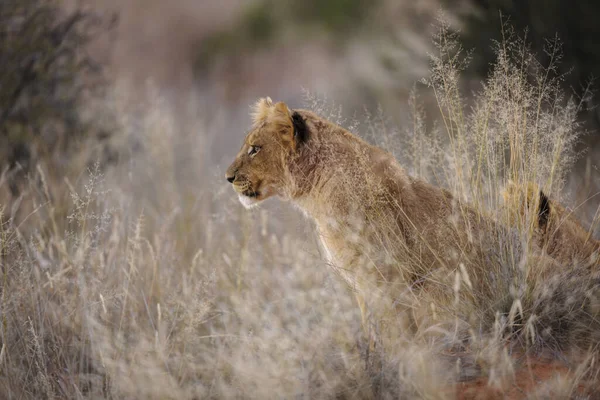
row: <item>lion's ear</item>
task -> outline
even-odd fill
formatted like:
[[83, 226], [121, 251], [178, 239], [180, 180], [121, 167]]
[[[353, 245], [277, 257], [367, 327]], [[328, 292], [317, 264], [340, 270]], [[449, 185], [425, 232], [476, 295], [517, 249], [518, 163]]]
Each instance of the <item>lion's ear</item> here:
[[286, 104], [283, 102], [279, 102], [275, 104], [275, 109], [276, 117], [287, 119], [291, 119], [290, 111]]
[[275, 104], [272, 116], [271, 117], [270, 123], [276, 126], [277, 130], [284, 140], [289, 141], [293, 141], [293, 125], [290, 110], [284, 102], [279, 102]]
[[278, 127], [280, 133], [286, 141], [289, 141], [294, 149], [299, 145], [305, 142], [308, 138], [308, 130], [304, 118], [297, 112], [292, 112], [285, 103], [280, 102], [275, 105], [274, 117], [274, 122]]
[[297, 143], [305, 143], [308, 139], [308, 130], [305, 119], [297, 112], [293, 112], [292, 119], [294, 131], [294, 138]]
[[253, 121], [256, 125], [264, 121], [270, 114], [273, 107], [273, 103], [270, 97], [265, 97], [267, 98], [262, 98], [257, 101], [253, 107], [252, 115]]
[[545, 228], [547, 226], [550, 215], [550, 200], [544, 192], [540, 190], [539, 193], [539, 198], [538, 221], [540, 228]]
[[265, 123], [273, 128], [280, 135], [284, 142], [289, 144], [293, 150], [296, 148], [297, 142], [301, 142], [305, 139], [306, 128], [302, 119], [294, 113], [294, 118], [287, 105], [283, 102], [279, 102], [274, 105], [270, 97], [260, 99], [255, 103], [252, 114], [255, 125]]

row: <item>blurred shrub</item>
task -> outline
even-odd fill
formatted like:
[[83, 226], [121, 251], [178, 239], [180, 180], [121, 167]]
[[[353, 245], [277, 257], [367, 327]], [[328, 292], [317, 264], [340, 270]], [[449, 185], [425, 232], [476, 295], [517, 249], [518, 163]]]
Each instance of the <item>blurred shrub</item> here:
[[[548, 39], [557, 38], [561, 41], [562, 55], [562, 64], [556, 72], [558, 75], [565, 74], [563, 87], [568, 90], [573, 90], [580, 95], [584, 94], [588, 83], [600, 68], [600, 47], [597, 39], [600, 35], [600, 26], [597, 22], [597, 17], [600, 13], [600, 2], [569, 2], [558, 0], [473, 0], [474, 4], [477, 8], [475, 13], [471, 13], [465, 18], [466, 28], [462, 36], [466, 48], [476, 48], [477, 52], [471, 65], [473, 72], [480, 76], [484, 76], [489, 72], [495, 56], [491, 48], [487, 45], [491, 40], [502, 41], [501, 19], [507, 20], [518, 32], [527, 31], [527, 41], [531, 44], [531, 48], [542, 64], [546, 65], [554, 61], [550, 59], [552, 53], [547, 51]], [[587, 110], [584, 115], [594, 126], [594, 131], [600, 127], [600, 115], [597, 110]]]
[[380, 0], [307, 0], [303, 1], [277, 0], [262, 0], [251, 3], [232, 27], [209, 36], [199, 44], [199, 52], [196, 58], [196, 70], [203, 71], [209, 67], [215, 58], [237, 53], [241, 51], [265, 46], [288, 34], [300, 32], [304, 35], [318, 35], [324, 33], [338, 42], [359, 33], [371, 15], [370, 11], [375, 10]]
[[54, 167], [67, 162], [69, 156], [85, 138], [95, 134], [100, 141], [108, 137], [108, 133], [98, 132], [89, 121], [84, 119], [79, 111], [79, 107], [85, 100], [99, 96], [104, 86], [102, 67], [87, 51], [88, 44], [112, 26], [116, 19], [110, 21], [93, 12], [80, 9], [66, 13], [55, 0], [10, 0], [0, 2], [0, 63], [2, 70], [0, 77], [0, 170], [9, 171], [11, 192], [18, 193], [19, 180], [40, 160], [44, 160]]

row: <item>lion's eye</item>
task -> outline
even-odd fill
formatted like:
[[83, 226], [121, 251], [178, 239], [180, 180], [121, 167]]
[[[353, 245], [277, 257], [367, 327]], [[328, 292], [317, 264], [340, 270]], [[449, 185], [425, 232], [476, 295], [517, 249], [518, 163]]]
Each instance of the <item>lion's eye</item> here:
[[248, 155], [251, 156], [251, 157], [255, 155], [260, 151], [260, 147], [258, 146], [251, 146], [248, 151]]

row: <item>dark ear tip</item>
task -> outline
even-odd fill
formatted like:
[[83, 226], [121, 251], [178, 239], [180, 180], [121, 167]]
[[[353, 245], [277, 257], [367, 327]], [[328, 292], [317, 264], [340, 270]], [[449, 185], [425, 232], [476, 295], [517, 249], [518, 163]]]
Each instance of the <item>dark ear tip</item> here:
[[540, 189], [540, 200], [538, 216], [539, 220], [539, 225], [544, 227], [547, 223], [549, 218], [550, 210], [550, 203], [549, 199], [546, 194], [542, 191]]
[[294, 130], [294, 136], [298, 142], [305, 142], [308, 138], [308, 131], [305, 120], [297, 111], [294, 111], [292, 115], [292, 119]]

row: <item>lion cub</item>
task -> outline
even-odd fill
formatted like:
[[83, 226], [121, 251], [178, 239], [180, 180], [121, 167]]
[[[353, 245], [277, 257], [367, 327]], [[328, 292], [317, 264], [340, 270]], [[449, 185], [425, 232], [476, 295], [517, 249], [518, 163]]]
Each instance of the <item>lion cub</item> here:
[[[496, 224], [473, 210], [469, 205], [459, 202], [447, 191], [408, 175], [391, 154], [366, 142], [344, 129], [309, 111], [291, 110], [282, 102], [274, 104], [268, 97], [255, 103], [253, 125], [235, 159], [227, 171], [226, 178], [233, 186], [243, 206], [252, 207], [273, 196], [292, 202], [314, 220], [324, 249], [331, 266], [358, 294], [364, 318], [363, 295], [382, 298], [392, 293], [415, 293], [424, 288], [438, 291], [438, 297], [456, 298], [456, 277], [461, 279], [463, 291], [470, 301], [477, 301], [508, 279], [501, 276], [507, 269], [500, 265], [502, 259], [519, 259], [522, 255], [502, 258], [498, 253], [498, 235], [506, 234]], [[543, 271], [545, 262], [536, 262], [536, 267]]]

